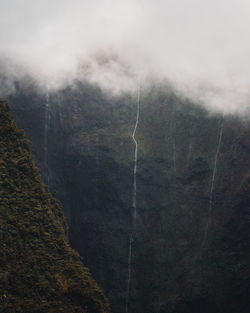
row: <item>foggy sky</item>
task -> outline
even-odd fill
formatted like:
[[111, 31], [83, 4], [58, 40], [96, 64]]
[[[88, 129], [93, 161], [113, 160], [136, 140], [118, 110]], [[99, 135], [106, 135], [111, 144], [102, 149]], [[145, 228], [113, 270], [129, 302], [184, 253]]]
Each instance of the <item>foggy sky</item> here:
[[117, 91], [121, 89], [132, 89], [139, 76], [142, 81], [148, 77], [167, 80], [174, 85], [177, 90], [190, 97], [204, 103], [208, 106], [228, 112], [242, 110], [250, 105], [250, 78], [250, 0], [95, 0], [0, 0], [0, 59], [2, 60], [1, 71], [7, 71], [9, 79], [21, 76], [25, 73], [31, 73], [43, 84], [60, 85], [65, 79], [69, 80], [80, 75], [107, 88]]

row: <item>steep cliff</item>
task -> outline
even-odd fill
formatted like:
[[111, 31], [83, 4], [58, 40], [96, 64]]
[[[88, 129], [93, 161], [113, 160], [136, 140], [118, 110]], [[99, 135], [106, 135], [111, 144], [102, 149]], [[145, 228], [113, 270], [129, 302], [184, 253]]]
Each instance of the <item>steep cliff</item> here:
[[[210, 114], [199, 106], [179, 97], [165, 85], [155, 86], [147, 90], [142, 88], [140, 118], [136, 136], [138, 144], [137, 209], [137, 230], [136, 239], [133, 243], [131, 290], [129, 298], [129, 312], [187, 313], [250, 312], [250, 306], [248, 297], [250, 281], [249, 262], [250, 255], [249, 208], [250, 128], [247, 121], [236, 118]], [[63, 203], [70, 225], [70, 236], [72, 244], [80, 253], [109, 298], [114, 312], [124, 313], [127, 275], [129, 239], [132, 225], [132, 202], [134, 145], [131, 138], [136, 116], [136, 99], [130, 95], [111, 97], [96, 87], [79, 81], [73, 86], [50, 95], [50, 120], [46, 119], [45, 95], [30, 93], [24, 94], [21, 89], [11, 98], [12, 108], [21, 126], [26, 129], [34, 143], [33, 147], [44, 176], [48, 175], [45, 164], [49, 167], [50, 189], [55, 191]], [[32, 111], [23, 110], [23, 98]], [[44, 152], [47, 148], [49, 159], [45, 163]], [[31, 128], [32, 116], [36, 118], [36, 125]], [[44, 150], [44, 141], [48, 146]], [[47, 120], [49, 126], [44, 128]]]
[[10, 114], [8, 105], [0, 101], [0, 238], [1, 242], [0, 259], [0, 311], [4, 313], [43, 312], [82, 312], [105, 313], [110, 311], [103, 293], [91, 276], [87, 268], [82, 265], [80, 256], [69, 246], [66, 222], [60, 205], [51, 195], [42, 180], [31, 155], [29, 143], [25, 137], [24, 132], [18, 129]]

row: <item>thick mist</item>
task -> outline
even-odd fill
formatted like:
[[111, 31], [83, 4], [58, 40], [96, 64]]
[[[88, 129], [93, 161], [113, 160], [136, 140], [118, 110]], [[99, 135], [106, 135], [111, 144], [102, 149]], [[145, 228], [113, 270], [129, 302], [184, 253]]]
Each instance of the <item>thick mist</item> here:
[[82, 0], [56, 0], [52, 1], [44, 0], [12, 0], [6, 1], [0, 0], [0, 24], [1, 94], [14, 91], [13, 81], [29, 75], [35, 78], [41, 86], [59, 87], [78, 77], [88, 80], [116, 93], [133, 89], [137, 80], [165, 80], [182, 94], [204, 104], [210, 108], [228, 113], [243, 112], [249, 105], [250, 43], [249, 39], [250, 29], [250, 2], [246, 0], [213, 0], [209, 1], [201, 0], [94, 0], [90, 1]]

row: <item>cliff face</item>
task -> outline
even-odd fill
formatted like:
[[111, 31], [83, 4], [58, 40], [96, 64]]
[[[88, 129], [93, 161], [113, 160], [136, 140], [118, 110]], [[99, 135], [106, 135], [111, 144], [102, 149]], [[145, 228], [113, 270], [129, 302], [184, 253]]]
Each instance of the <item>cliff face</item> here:
[[99, 313], [110, 312], [106, 300], [101, 290], [91, 276], [87, 268], [82, 265], [79, 254], [70, 247], [68, 240], [66, 222], [61, 207], [51, 195], [41, 179], [30, 152], [29, 143], [25, 137], [24, 132], [17, 128], [6, 103], [0, 101], [0, 238], [1, 242], [0, 259], [0, 312], [7, 312], [88, 312]]
[[[142, 92], [139, 124], [136, 136], [138, 143], [137, 208], [137, 233], [132, 249], [132, 273], [129, 312], [155, 312], [198, 313], [239, 312], [246, 313], [250, 311], [248, 296], [250, 283], [249, 261], [250, 255], [249, 208], [250, 128], [248, 123], [232, 117], [212, 116], [202, 109], [178, 97], [164, 86], [158, 86]], [[70, 236], [72, 244], [80, 253], [96, 279], [105, 290], [114, 312], [124, 312], [127, 275], [128, 246], [132, 225], [132, 202], [134, 145], [131, 138], [136, 116], [136, 100], [127, 95], [111, 99], [97, 88], [79, 82], [75, 86], [50, 95], [49, 113], [46, 114], [45, 95], [25, 94], [20, 90], [11, 99], [12, 109], [19, 123], [30, 135], [39, 165], [50, 186], [63, 203], [70, 226]], [[37, 124], [32, 127], [31, 122], [35, 119]], [[25, 98], [26, 108], [22, 106]]]

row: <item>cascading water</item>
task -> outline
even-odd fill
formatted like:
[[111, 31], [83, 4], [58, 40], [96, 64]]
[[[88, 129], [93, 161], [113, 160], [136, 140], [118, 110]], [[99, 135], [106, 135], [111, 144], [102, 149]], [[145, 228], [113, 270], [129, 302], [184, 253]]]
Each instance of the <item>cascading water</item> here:
[[50, 181], [49, 169], [48, 164], [48, 144], [49, 134], [50, 124], [51, 114], [50, 112], [51, 108], [51, 104], [49, 91], [48, 90], [46, 94], [45, 111], [44, 132], [44, 178], [45, 182], [49, 187]]
[[173, 147], [173, 162], [174, 172], [176, 175], [176, 144], [174, 140]]
[[224, 120], [224, 116], [223, 114], [220, 126], [220, 129], [218, 142], [215, 156], [211, 183], [209, 197], [209, 201], [208, 218], [205, 229], [204, 237], [202, 246], [203, 245], [204, 246], [206, 242], [209, 226], [211, 219], [211, 215], [213, 207], [213, 196], [215, 181], [216, 174], [217, 168], [217, 164], [219, 152], [220, 150], [222, 137], [223, 133]]
[[133, 243], [135, 239], [136, 231], [137, 208], [137, 166], [138, 148], [138, 144], [136, 138], [135, 138], [139, 120], [140, 110], [140, 84], [138, 85], [137, 98], [137, 104], [136, 119], [135, 126], [133, 131], [132, 138], [133, 141], [135, 146], [134, 155], [134, 161], [133, 182], [133, 198], [132, 203], [133, 215], [133, 219], [132, 230], [130, 236], [129, 242], [128, 263], [128, 277], [127, 282], [126, 299], [126, 303], [125, 312], [128, 313], [128, 308], [130, 292], [131, 282], [131, 269], [132, 253], [132, 249]]
[[98, 189], [99, 173], [100, 156], [99, 149], [99, 137], [96, 137], [95, 144], [96, 155], [95, 156], [95, 181], [94, 179], [95, 185], [96, 197], [98, 197]]
[[173, 134], [174, 132], [173, 138], [173, 142], [172, 146], [173, 150], [173, 166], [174, 172], [176, 175], [176, 137], [175, 139], [176, 135], [176, 123], [175, 118], [174, 116], [173, 127]]

